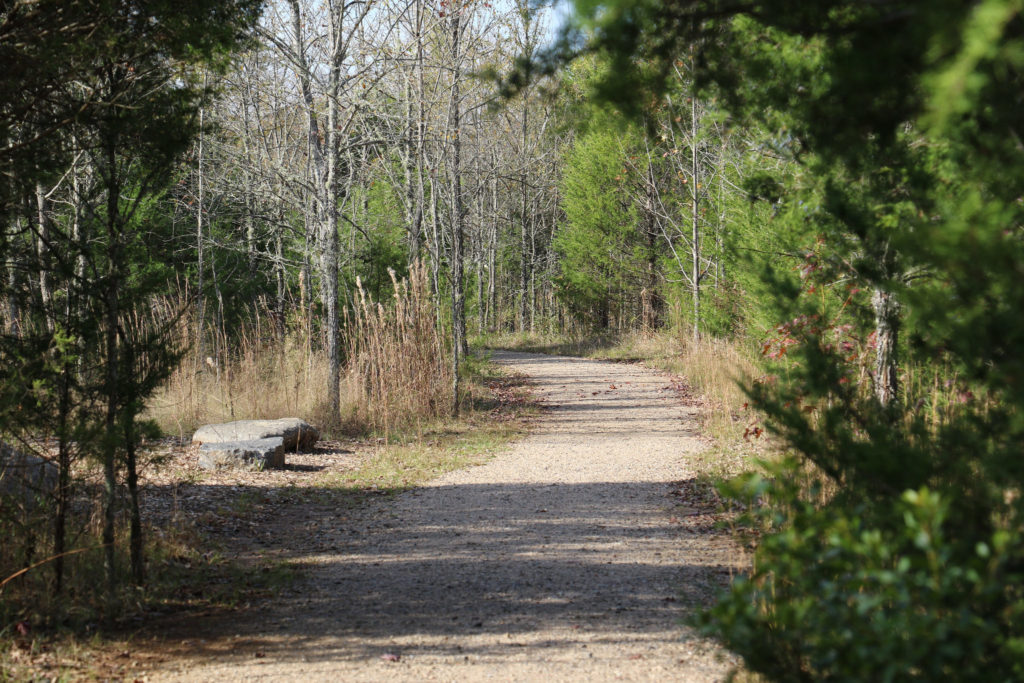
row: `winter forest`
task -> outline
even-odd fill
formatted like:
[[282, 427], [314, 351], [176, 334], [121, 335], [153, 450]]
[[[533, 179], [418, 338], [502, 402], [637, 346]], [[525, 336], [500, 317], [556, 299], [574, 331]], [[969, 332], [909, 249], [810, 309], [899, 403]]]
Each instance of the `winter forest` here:
[[[698, 411], [707, 464], [696, 479], [736, 550], [737, 572], [674, 619], [729, 653], [748, 680], [1018, 680], [1024, 677], [1024, 415], [1024, 233], [1023, 19], [1021, 3], [1008, 0], [859, 2], [574, 0], [553, 5], [527, 0], [8, 0], [0, 7], [0, 679], [34, 678], [86, 636], [115, 640], [152, 617], [247, 605], [298, 579], [295, 566], [225, 560], [231, 546], [179, 501], [226, 483], [196, 469], [179, 471], [196, 429], [206, 424], [297, 416], [316, 426], [323, 443], [363, 459], [336, 479], [286, 485], [336, 510], [364, 507], [378, 495], [395, 496], [525, 436], [544, 415], [527, 383], [488, 360], [492, 349], [641, 362], [677, 377]], [[244, 502], [210, 503], [209, 516], [257, 519], [270, 495], [256, 489]]]

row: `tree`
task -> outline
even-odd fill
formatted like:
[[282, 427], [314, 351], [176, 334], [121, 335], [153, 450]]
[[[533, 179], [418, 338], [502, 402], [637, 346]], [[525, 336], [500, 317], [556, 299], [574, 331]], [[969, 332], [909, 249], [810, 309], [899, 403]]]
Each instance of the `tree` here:
[[592, 129], [578, 139], [567, 160], [562, 190], [566, 224], [554, 237], [554, 248], [559, 255], [560, 274], [557, 281], [562, 295], [570, 306], [589, 317], [595, 326], [603, 330], [609, 329], [614, 318], [621, 329], [623, 319], [636, 311], [626, 300], [632, 282], [642, 277], [644, 259], [639, 253], [645, 243], [639, 232], [639, 217], [631, 202], [625, 180], [624, 157], [635, 151], [639, 143], [635, 131], [627, 129], [621, 134], [623, 123], [610, 114], [596, 115], [591, 121]]
[[[37, 155], [35, 177], [41, 181], [64, 176], [69, 160], [74, 177], [73, 216], [68, 226], [60, 226], [41, 201], [37, 235], [49, 242], [39, 258], [17, 264], [37, 276], [48, 301], [67, 300], [60, 324], [33, 326], [40, 334], [23, 335], [24, 326], [5, 337], [5, 381], [26, 382], [42, 395], [55, 390], [59, 417], [61, 482], [55, 547], [64, 548], [62, 519], [68, 498], [67, 461], [72, 399], [82, 408], [73, 432], [83, 450], [94, 450], [103, 462], [105, 489], [103, 536], [106, 557], [108, 590], [113, 593], [117, 580], [114, 531], [118, 472], [124, 464], [130, 496], [132, 574], [137, 582], [143, 579], [141, 524], [138, 506], [136, 443], [140, 436], [137, 421], [144, 400], [170, 368], [174, 358], [159, 328], [142, 312], [153, 281], [139, 252], [144, 227], [140, 222], [169, 179], [173, 165], [195, 134], [197, 109], [208, 93], [195, 76], [194, 65], [225, 66], [227, 52], [238, 46], [259, 12], [255, 0], [226, 0], [220, 3], [95, 0], [77, 3], [21, 3], [3, 14], [4, 30], [21, 41], [5, 44], [19, 63], [31, 63], [31, 68], [5, 73], [3, 89], [15, 94], [24, 78], [25, 98], [12, 97], [5, 112], [8, 125], [4, 170], [19, 176], [26, 152]], [[56, 348], [59, 373], [45, 374], [26, 354]], [[26, 406], [7, 404], [3, 432], [8, 432], [39, 421], [16, 422]], [[3, 293], [9, 302], [25, 298], [16, 281]], [[19, 319], [37, 313], [19, 306]]]
[[[577, 4], [594, 30], [591, 48], [612, 55], [612, 79], [640, 76], [652, 93], [662, 90], [670, 61], [693, 45], [702, 45], [703, 81], [718, 85], [735, 115], [751, 117], [770, 129], [801, 169], [796, 186], [783, 187], [777, 222], [805, 236], [804, 278], [794, 287], [779, 279], [777, 306], [791, 312], [770, 355], [785, 368], [777, 382], [752, 385], [749, 392], [789, 449], [818, 473], [834, 492], [823, 502], [815, 493], [790, 484], [794, 470], [780, 467], [770, 483], [752, 476], [743, 483], [752, 500], [767, 493], [772, 505], [754, 573], [712, 610], [708, 625], [745, 656], [750, 667], [777, 680], [855, 679], [908, 676], [1012, 679], [1021, 676], [1020, 583], [1024, 555], [1019, 490], [1024, 480], [1018, 453], [1022, 400], [1019, 377], [1022, 326], [1006, 312], [1021, 302], [1012, 284], [1020, 262], [1020, 147], [1007, 143], [1020, 123], [1020, 53], [1024, 35], [1017, 6], [996, 0], [973, 3], [819, 3], [761, 2], [748, 6], [711, 2], [589, 4]], [[959, 385], [955, 392], [904, 393], [898, 377], [909, 365]], [[638, 53], [657, 68], [637, 71]], [[944, 406], [929, 414], [921, 408], [930, 401]], [[863, 372], [861, 350], [874, 356]]]

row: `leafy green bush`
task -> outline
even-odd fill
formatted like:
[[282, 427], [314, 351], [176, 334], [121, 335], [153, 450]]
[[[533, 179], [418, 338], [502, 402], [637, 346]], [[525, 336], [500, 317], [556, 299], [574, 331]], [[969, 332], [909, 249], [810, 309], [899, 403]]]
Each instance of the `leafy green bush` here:
[[751, 474], [724, 487], [727, 494], [744, 498], [751, 503], [768, 495], [771, 506], [752, 507], [751, 521], [770, 531], [759, 545], [752, 574], [735, 582], [720, 602], [698, 619], [705, 632], [722, 637], [729, 647], [743, 656], [748, 667], [774, 680], [887, 681], [912, 680], [1010, 681], [1024, 679], [1024, 540], [1019, 530], [996, 529], [983, 539], [957, 536], [948, 498], [926, 488], [905, 491], [901, 497], [875, 505], [815, 505], [800, 487], [794, 461], [775, 467], [771, 481]]

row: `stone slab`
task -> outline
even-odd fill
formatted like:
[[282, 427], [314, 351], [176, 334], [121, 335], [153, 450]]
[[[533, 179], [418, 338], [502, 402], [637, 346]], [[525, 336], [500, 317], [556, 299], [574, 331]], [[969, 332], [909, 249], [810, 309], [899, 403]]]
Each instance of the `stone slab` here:
[[319, 431], [299, 418], [282, 418], [275, 420], [246, 420], [220, 424], [207, 425], [199, 428], [193, 436], [193, 443], [204, 444], [251, 441], [278, 437], [282, 438], [285, 451], [306, 450], [313, 446], [319, 438]]
[[258, 471], [273, 468], [282, 468], [285, 464], [285, 450], [283, 437], [273, 437], [261, 439], [210, 443], [205, 443], [200, 446], [198, 464], [200, 468], [209, 470], [226, 469], [242, 469]]

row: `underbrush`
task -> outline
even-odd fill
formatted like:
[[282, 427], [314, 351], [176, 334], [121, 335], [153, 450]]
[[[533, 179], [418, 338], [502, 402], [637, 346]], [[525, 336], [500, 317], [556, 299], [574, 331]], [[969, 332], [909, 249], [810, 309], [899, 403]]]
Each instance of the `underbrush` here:
[[[78, 515], [70, 520], [71, 531], [80, 544], [66, 554], [62, 588], [59, 593], [54, 590], [52, 564], [44, 558], [18, 569], [25, 561], [24, 548], [7, 542], [0, 551], [0, 579], [4, 584], [0, 589], [0, 652], [5, 648], [23, 649], [35, 634], [74, 633], [81, 636], [128, 626], [154, 614], [204, 607], [228, 607], [268, 592], [287, 579], [290, 572], [284, 566], [273, 569], [248, 568], [228, 560], [216, 543], [200, 534], [190, 520], [184, 516], [145, 527], [147, 571], [145, 583], [141, 586], [125, 581], [110, 591], [105, 590], [105, 572], [102, 546], [91, 541], [97, 534], [91, 529], [89, 518]], [[32, 524], [38, 547], [44, 547], [49, 539], [45, 532], [49, 518], [41, 513], [22, 523]], [[2, 534], [7, 541], [26, 531], [24, 526], [13, 532], [6, 523]], [[116, 554], [116, 564], [127, 574], [127, 551]], [[117, 548], [127, 548], [127, 538], [117, 538]], [[80, 509], [89, 505], [84, 496], [77, 502]]]
[[[191, 522], [182, 517], [166, 524], [146, 526], [147, 581], [141, 586], [122, 582], [111, 595], [103, 590], [104, 570], [102, 548], [85, 546], [67, 557], [63, 590], [55, 594], [48, 565], [42, 565], [9, 581], [0, 591], [0, 680], [40, 680], [119, 679], [130, 674], [126, 639], [148, 620], [166, 615], [228, 610], [274, 594], [294, 580], [298, 571], [289, 562], [243, 563], [231, 559], [214, 539], [199, 533]], [[10, 571], [12, 558], [2, 552], [3, 572]], [[118, 565], [127, 567], [127, 553], [118, 553]], [[118, 548], [127, 548], [126, 539], [120, 538]]]
[[[51, 564], [45, 563], [21, 575], [0, 588], [0, 681], [71, 676], [117, 677], [128, 662], [113, 650], [129, 649], [123, 638], [154, 618], [226, 611], [274, 594], [302, 571], [301, 566], [279, 555], [245, 554], [238, 560], [232, 528], [248, 528], [248, 522], [287, 514], [287, 506], [323, 505], [335, 510], [356, 507], [370, 499], [405, 491], [445, 472], [486, 461], [495, 451], [524, 433], [537, 408], [524, 381], [476, 356], [466, 360], [464, 407], [458, 420], [445, 417], [410, 421], [378, 436], [343, 443], [357, 452], [357, 467], [325, 477], [311, 471], [307, 484], [264, 494], [282, 485], [237, 487], [221, 502], [209, 499], [199, 508], [194, 507], [205, 485], [224, 490], [223, 482], [207, 483], [201, 474], [185, 470], [172, 481], [162, 480], [149, 496], [164, 496], [165, 517], [145, 526], [147, 579], [143, 587], [121, 583], [112, 596], [104, 591], [103, 550], [97, 546], [100, 496], [90, 464], [81, 462], [76, 474], [78, 492], [69, 534], [83, 551], [65, 558], [65, 584], [60, 596], [53, 593]], [[33, 516], [5, 522], [0, 528], [0, 581], [47, 554], [53, 522], [50, 509], [42, 505]], [[119, 568], [127, 568], [126, 553], [118, 553]], [[118, 549], [126, 549], [126, 539], [118, 538]], [[31, 549], [21, 541], [31, 538]]]
[[324, 339], [302, 315], [293, 315], [290, 324], [275, 318], [269, 310], [258, 307], [248, 320], [229, 331], [223, 328], [208, 331], [209, 340], [201, 346], [195, 341], [196, 323], [193, 310], [181, 302], [165, 301], [164, 306], [185, 309], [174, 331], [174, 345], [188, 349], [185, 358], [149, 403], [148, 415], [168, 434], [186, 438], [200, 425], [243, 419], [271, 419], [289, 416], [302, 417], [328, 433], [349, 435], [390, 434], [441, 418], [449, 408], [452, 379], [448, 339], [438, 329], [437, 309], [430, 294], [425, 269], [413, 266], [408, 279], [398, 280], [392, 272], [393, 294], [389, 302], [373, 302], [359, 286], [347, 310], [342, 342], [344, 359], [340, 389], [341, 403], [339, 415], [329, 415], [326, 404], [329, 368]]

